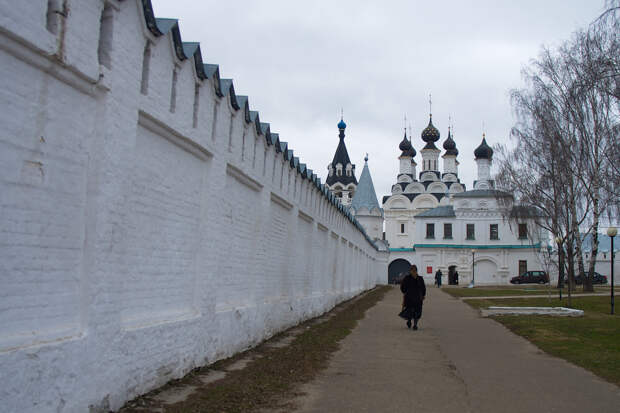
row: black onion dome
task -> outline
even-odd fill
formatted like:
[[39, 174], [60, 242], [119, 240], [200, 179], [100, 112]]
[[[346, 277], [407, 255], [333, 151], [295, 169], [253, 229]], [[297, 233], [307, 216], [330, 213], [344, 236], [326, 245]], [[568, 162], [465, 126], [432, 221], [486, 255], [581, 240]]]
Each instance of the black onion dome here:
[[475, 149], [474, 154], [476, 159], [492, 159], [493, 153], [493, 149], [486, 143], [486, 139], [483, 133], [483, 139], [481, 144]]
[[423, 141], [429, 143], [438, 141], [440, 138], [440, 132], [434, 126], [432, 123], [432, 115], [430, 115], [429, 119], [429, 123], [427, 127], [423, 130], [421, 136]]
[[412, 147], [411, 144], [407, 138], [405, 133], [402, 141], [401, 141], [399, 145], [399, 149], [402, 151], [405, 151]]
[[405, 134], [402, 141], [400, 142], [399, 147], [399, 148], [402, 152], [401, 156], [409, 156], [414, 157], [416, 153], [415, 149], [412, 147], [411, 143], [407, 138], [405, 132]]
[[452, 155], [457, 156], [458, 154], [458, 150], [456, 149], [456, 145], [454, 140], [452, 138], [450, 128], [447, 139], [443, 142], [443, 148], [446, 150], [445, 155]]

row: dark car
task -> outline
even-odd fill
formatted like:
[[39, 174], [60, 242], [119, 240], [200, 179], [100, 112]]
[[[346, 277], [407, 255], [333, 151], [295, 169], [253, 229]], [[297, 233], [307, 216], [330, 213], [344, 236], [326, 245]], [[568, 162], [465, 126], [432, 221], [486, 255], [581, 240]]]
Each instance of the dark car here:
[[[593, 280], [593, 284], [607, 284], [607, 277], [597, 272], [594, 272]], [[575, 284], [578, 285], [582, 285], [584, 281], [584, 280], [580, 275], [576, 275], [578, 276], [575, 276]], [[567, 278], [565, 275], [564, 280], [565, 284], [567, 282]]]
[[540, 284], [544, 284], [549, 282], [549, 278], [547, 273], [543, 271], [527, 271], [520, 275], [512, 278], [509, 283], [515, 284], [536, 283]]

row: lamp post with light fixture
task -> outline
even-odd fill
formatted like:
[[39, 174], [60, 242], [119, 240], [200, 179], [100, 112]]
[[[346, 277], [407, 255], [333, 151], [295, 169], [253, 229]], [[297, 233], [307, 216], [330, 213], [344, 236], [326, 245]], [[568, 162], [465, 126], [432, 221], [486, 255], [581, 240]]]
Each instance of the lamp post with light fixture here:
[[473, 249], [471, 250], [472, 256], [472, 278], [469, 288], [473, 288], [475, 283], [475, 260], [474, 262], [475, 256], [475, 250]]
[[614, 238], [617, 234], [617, 228], [612, 226], [607, 229], [607, 234], [611, 239], [611, 256], [610, 258], [611, 266], [611, 314], [614, 315], [614, 254]]

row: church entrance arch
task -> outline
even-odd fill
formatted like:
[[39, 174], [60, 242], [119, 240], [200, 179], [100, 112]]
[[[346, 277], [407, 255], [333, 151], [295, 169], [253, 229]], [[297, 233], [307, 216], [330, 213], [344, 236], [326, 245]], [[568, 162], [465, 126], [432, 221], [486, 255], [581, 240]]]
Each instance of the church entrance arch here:
[[389, 264], [388, 269], [388, 284], [397, 284], [400, 282], [401, 276], [408, 272], [410, 268], [411, 264], [407, 260], [403, 259], [396, 259]]

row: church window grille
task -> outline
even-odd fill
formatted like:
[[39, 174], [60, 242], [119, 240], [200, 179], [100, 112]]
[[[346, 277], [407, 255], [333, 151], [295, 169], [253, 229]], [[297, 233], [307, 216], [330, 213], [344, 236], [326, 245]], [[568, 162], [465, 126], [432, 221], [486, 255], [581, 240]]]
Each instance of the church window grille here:
[[519, 275], [521, 275], [527, 272], [527, 260], [519, 260]]
[[444, 239], [452, 239], [452, 224], [450, 223], [444, 223]]
[[401, 223], [400, 226], [400, 233], [403, 234], [405, 233], [406, 225], [405, 223]]
[[498, 224], [490, 224], [490, 239], [493, 240], [497, 240], [499, 239], [498, 228]]
[[430, 223], [426, 225], [426, 238], [429, 239], [433, 239], [435, 238], [434, 233], [434, 224], [432, 223]]
[[518, 235], [519, 239], [527, 239], [527, 224], [521, 223], [518, 226]]
[[466, 224], [466, 239], [469, 240], [474, 240], [475, 238], [475, 224]]

